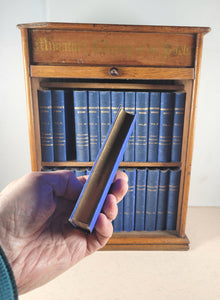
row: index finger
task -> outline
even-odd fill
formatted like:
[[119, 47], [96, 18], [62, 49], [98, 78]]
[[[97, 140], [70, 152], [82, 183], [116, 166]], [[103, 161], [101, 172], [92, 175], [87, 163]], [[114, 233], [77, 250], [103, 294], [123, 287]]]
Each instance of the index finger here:
[[116, 201], [119, 202], [121, 201], [127, 192], [128, 190], [128, 178], [126, 174], [124, 172], [118, 171], [116, 174], [115, 178], [113, 182], [109, 191], [109, 194], [113, 194], [116, 198]]

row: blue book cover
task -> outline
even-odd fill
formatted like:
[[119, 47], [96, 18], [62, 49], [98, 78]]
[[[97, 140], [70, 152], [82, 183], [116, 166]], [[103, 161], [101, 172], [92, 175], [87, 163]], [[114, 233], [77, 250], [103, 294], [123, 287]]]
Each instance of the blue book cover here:
[[73, 91], [74, 99], [74, 109], [75, 125], [76, 147], [76, 160], [79, 162], [88, 162], [89, 160], [89, 139], [88, 118], [88, 112], [87, 95], [87, 91], [83, 90], [85, 91]]
[[53, 128], [54, 150], [54, 161], [65, 161], [69, 160], [74, 159], [74, 154], [73, 139], [74, 141], [73, 130], [72, 106], [70, 106], [72, 102], [71, 95], [68, 91], [60, 90], [52, 90], [52, 106]]
[[126, 168], [125, 171], [128, 177], [128, 191], [124, 198], [124, 231], [134, 231], [135, 208], [135, 202], [136, 182], [136, 169], [132, 168]]
[[41, 143], [41, 151], [42, 161], [47, 162], [53, 162], [54, 160], [54, 153], [53, 132], [52, 111], [52, 106], [51, 91], [49, 90], [38, 90], [38, 94], [39, 116], [40, 129]]
[[147, 160], [148, 150], [148, 126], [149, 106], [149, 92], [136, 92], [136, 110], [137, 118], [135, 132], [135, 161], [140, 162], [146, 162]]
[[160, 172], [159, 184], [158, 199], [157, 211], [156, 226], [156, 230], [165, 230], [166, 228], [166, 224], [167, 206], [168, 198], [169, 178], [169, 169], [161, 169]]
[[184, 92], [176, 92], [175, 95], [174, 113], [173, 128], [173, 137], [172, 142], [171, 157], [171, 161], [173, 162], [177, 162], [181, 160], [182, 139], [183, 131], [184, 119], [185, 103], [186, 93]]
[[101, 129], [100, 127], [101, 135], [101, 144], [103, 143], [108, 132], [109, 128], [111, 124], [111, 103], [110, 99], [111, 99], [110, 91], [100, 91], [100, 117]]
[[135, 231], [144, 231], [145, 229], [145, 201], [146, 193], [147, 173], [147, 169], [145, 168], [137, 168], [136, 175], [136, 205], [135, 210], [136, 208], [135, 217]]
[[145, 208], [146, 206], [145, 217], [145, 230], [148, 231], [155, 231], [156, 227], [156, 218], [157, 204], [158, 194], [159, 174], [159, 169], [148, 169], [147, 187], [146, 196], [146, 203]]
[[159, 136], [159, 132], [160, 112], [160, 101], [161, 95], [160, 97], [160, 92], [150, 92], [150, 96], [149, 113], [149, 135], [148, 154], [148, 161], [151, 162], [157, 162], [158, 160], [158, 152]]
[[115, 176], [116, 173], [123, 156], [125, 149], [135, 124], [136, 116], [126, 113], [121, 107], [114, 121], [110, 127], [107, 135], [93, 166], [88, 179], [84, 185], [80, 195], [77, 201], [69, 220], [75, 227], [79, 227], [92, 233], [98, 217]]
[[[135, 92], [125, 92], [125, 109], [128, 113], [135, 114]], [[133, 131], [128, 142], [127, 148], [126, 148], [124, 156], [124, 161], [134, 161], [134, 144], [135, 130], [133, 130]]]
[[98, 91], [94, 91], [90, 90], [92, 91], [88, 91], [88, 104], [89, 124], [89, 143], [90, 161], [95, 161], [95, 160], [100, 148], [100, 120], [99, 97], [99, 93]]
[[158, 156], [158, 161], [161, 162], [167, 162], [171, 161], [171, 155], [172, 133], [173, 125], [174, 103], [174, 94], [170, 92], [161, 92], [161, 98], [160, 119], [159, 139]]
[[178, 205], [179, 193], [180, 179], [181, 173], [180, 169], [171, 169], [170, 172], [169, 184], [168, 197], [167, 213], [166, 230], [176, 230], [177, 215]]

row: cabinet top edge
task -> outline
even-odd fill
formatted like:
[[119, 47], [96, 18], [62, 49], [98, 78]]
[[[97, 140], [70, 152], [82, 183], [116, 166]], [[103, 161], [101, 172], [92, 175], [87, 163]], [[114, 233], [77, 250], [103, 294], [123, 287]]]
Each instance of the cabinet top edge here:
[[180, 26], [168, 26], [134, 25], [111, 24], [107, 24], [75, 23], [68, 23], [46, 22], [33, 23], [19, 24], [16, 26], [20, 29], [32, 29], [65, 30], [82, 30], [105, 31], [126, 31], [141, 32], [164, 33], [192, 33], [190, 34], [199, 33], [203, 33], [203, 34], [207, 33], [212, 29], [209, 27], [202, 27]]

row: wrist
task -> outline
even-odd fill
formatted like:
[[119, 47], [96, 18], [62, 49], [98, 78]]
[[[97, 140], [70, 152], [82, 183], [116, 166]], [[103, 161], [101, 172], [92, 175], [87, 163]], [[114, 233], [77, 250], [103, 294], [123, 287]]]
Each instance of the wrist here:
[[0, 245], [0, 295], [1, 297], [0, 298], [11, 300], [12, 299], [18, 299], [18, 296], [16, 284], [13, 272], [11, 267], [5, 254], [3, 250]]

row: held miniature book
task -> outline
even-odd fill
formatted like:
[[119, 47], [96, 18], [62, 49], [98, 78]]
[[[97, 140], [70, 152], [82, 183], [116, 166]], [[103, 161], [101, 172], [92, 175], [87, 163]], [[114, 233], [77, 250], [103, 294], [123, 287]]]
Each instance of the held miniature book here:
[[83, 188], [72, 213], [69, 220], [73, 226], [79, 228], [92, 232], [96, 223], [99, 213], [100, 213], [107, 195], [125, 151], [129, 138], [133, 130], [136, 118], [136, 115], [128, 113], [122, 108], [120, 108], [113, 123], [110, 127], [108, 133], [95, 161], [89, 177]]

